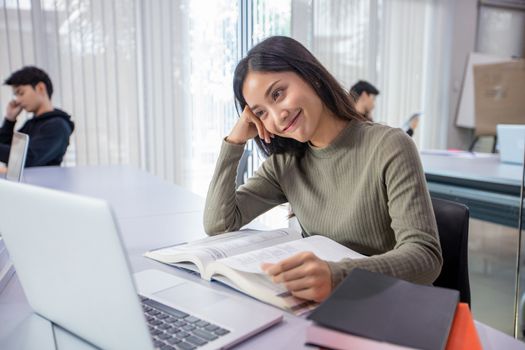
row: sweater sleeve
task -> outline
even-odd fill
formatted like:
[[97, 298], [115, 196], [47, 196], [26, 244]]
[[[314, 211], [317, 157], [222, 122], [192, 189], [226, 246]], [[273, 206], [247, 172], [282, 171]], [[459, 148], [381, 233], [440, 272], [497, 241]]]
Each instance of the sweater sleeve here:
[[9, 154], [14, 130], [15, 122], [10, 121], [5, 118], [0, 131], [0, 161], [6, 163], [8, 162]]
[[378, 162], [378, 170], [386, 189], [388, 209], [391, 220], [390, 225], [394, 232], [396, 243], [394, 248], [390, 251], [359, 260], [345, 259], [339, 262], [329, 262], [332, 273], [332, 285], [336, 286], [345, 278], [350, 271], [356, 267], [385, 274], [421, 284], [431, 284], [439, 275], [442, 265], [442, 258], [436, 222], [419, 155], [413, 141], [403, 132], [399, 129], [392, 129], [385, 137], [376, 155]]
[[237, 230], [251, 221], [256, 217], [279, 204], [286, 202], [286, 198], [275, 178], [272, 157], [266, 160], [252, 177], [243, 185], [236, 189], [235, 179], [238, 164], [244, 150], [244, 146], [233, 144], [223, 141], [221, 149], [216, 166], [207, 194], [204, 215], [204, 226], [206, 233], [210, 235]]
[[31, 137], [30, 137], [26, 162], [26, 167], [48, 165], [49, 162], [64, 154], [69, 142], [69, 137], [71, 133], [70, 127], [65, 120], [58, 117], [48, 121], [43, 125], [39, 133]]

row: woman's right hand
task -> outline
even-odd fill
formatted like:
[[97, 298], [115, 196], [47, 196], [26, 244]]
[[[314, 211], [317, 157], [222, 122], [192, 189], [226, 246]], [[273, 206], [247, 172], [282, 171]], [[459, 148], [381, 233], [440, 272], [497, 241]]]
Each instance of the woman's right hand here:
[[258, 117], [254, 115], [250, 108], [246, 105], [239, 119], [231, 131], [229, 135], [226, 139], [229, 142], [236, 144], [245, 144], [249, 140], [253, 138], [258, 135], [263, 140], [267, 143], [270, 143], [271, 139], [275, 136], [267, 130], [264, 126], [262, 122]]

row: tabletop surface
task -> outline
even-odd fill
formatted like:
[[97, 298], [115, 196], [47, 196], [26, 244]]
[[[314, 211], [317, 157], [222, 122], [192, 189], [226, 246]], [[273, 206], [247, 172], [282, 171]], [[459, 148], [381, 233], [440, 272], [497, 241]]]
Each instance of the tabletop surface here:
[[[69, 168], [47, 167], [27, 169], [23, 182], [104, 199], [108, 201], [114, 208], [133, 272], [154, 268], [189, 279], [197, 283], [240, 296], [247, 297], [216, 282], [207, 282], [192, 274], [164, 265], [143, 257], [144, 252], [151, 249], [205, 237], [202, 222], [204, 199], [185, 189], [166, 182], [143, 171], [127, 166], [96, 166]], [[28, 304], [18, 280], [15, 274], [0, 296], [0, 349], [55, 349], [55, 341], [59, 349], [92, 349], [91, 346], [68, 332], [32, 312]], [[310, 349], [304, 343], [306, 326], [311, 322], [302, 317], [298, 317], [284, 312], [283, 322], [239, 344], [236, 348], [243, 349]], [[485, 349], [525, 349], [525, 344], [486, 325], [476, 322], [477, 329]]]
[[515, 186], [520, 186], [523, 173], [523, 169], [522, 165], [505, 163], [501, 162], [498, 155], [463, 152], [459, 153], [436, 152], [422, 151], [420, 155], [425, 173], [427, 174], [474, 180], [475, 181], [482, 181]]

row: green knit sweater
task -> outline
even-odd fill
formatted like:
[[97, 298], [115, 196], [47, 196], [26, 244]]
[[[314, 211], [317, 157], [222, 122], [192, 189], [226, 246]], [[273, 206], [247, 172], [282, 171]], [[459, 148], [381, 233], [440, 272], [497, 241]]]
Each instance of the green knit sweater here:
[[242, 187], [235, 188], [236, 169], [244, 147], [223, 141], [221, 150], [207, 196], [204, 217], [204, 226], [208, 235], [237, 230], [261, 214], [281, 203], [289, 202], [303, 230], [303, 235], [324, 235], [371, 258], [356, 260], [345, 259], [338, 262], [329, 262], [332, 273], [332, 285], [337, 285], [352, 269], [357, 267], [386, 274], [417, 283], [431, 284], [441, 272], [442, 259], [435, 218], [422, 167], [417, 150], [412, 140], [402, 130], [376, 124], [351, 121], [329, 146], [322, 148], [309, 147], [304, 156], [300, 158], [287, 154], [273, 155], [266, 159], [254, 175]]

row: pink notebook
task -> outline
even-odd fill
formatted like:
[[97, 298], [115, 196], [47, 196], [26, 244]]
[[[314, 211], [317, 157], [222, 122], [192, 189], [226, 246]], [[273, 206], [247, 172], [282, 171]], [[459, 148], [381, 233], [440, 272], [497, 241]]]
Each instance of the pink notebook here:
[[353, 350], [357, 349], [364, 350], [391, 350], [412, 349], [410, 348], [361, 337], [354, 335], [337, 331], [322, 327], [318, 325], [312, 324], [306, 329], [306, 343], [318, 346], [339, 350]]

